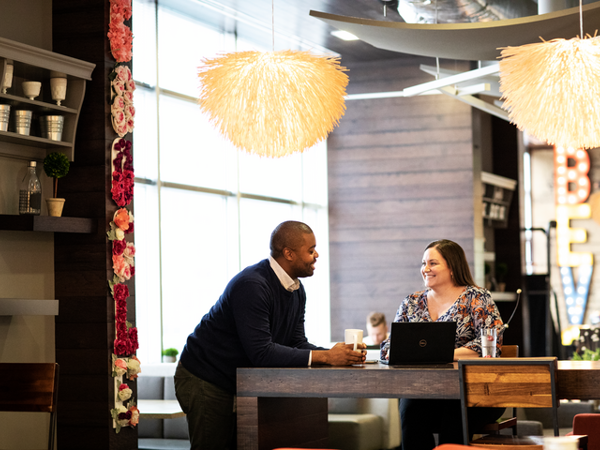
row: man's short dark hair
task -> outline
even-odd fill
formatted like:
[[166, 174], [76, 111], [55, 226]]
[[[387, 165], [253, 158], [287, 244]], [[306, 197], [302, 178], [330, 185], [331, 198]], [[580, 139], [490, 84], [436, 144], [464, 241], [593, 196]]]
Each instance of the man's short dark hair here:
[[386, 319], [384, 314], [380, 312], [373, 312], [369, 314], [367, 318], [367, 322], [373, 327], [377, 327], [381, 324], [387, 325], [386, 323]]
[[280, 257], [283, 253], [284, 248], [289, 248], [293, 250], [298, 250], [304, 242], [303, 237], [304, 234], [312, 234], [313, 232], [311, 228], [304, 223], [296, 221], [285, 221], [278, 225], [271, 234], [270, 246], [271, 256], [274, 258]]

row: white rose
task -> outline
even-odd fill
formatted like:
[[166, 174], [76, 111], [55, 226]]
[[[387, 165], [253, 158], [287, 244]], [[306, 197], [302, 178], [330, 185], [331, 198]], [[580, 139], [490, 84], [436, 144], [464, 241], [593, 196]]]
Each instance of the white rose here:
[[123, 240], [125, 235], [124, 231], [117, 227], [115, 231], [116, 238], [119, 240]]
[[[126, 389], [120, 390], [118, 394], [119, 398], [121, 401], [125, 401], [132, 397], [132, 390], [128, 388]], [[126, 410], [126, 408], [124, 412], [128, 411]]]
[[140, 363], [137, 359], [130, 358], [127, 363], [128, 368], [130, 377], [136, 375], [141, 372]]

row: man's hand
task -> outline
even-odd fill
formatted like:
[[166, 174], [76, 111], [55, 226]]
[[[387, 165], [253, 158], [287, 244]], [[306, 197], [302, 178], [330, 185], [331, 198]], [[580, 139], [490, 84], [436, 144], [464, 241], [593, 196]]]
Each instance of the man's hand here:
[[353, 351], [354, 344], [337, 343], [334, 347], [326, 351], [313, 350], [312, 355], [312, 364], [344, 365], [361, 364], [366, 360], [366, 348], [366, 344], [357, 344], [357, 351]]

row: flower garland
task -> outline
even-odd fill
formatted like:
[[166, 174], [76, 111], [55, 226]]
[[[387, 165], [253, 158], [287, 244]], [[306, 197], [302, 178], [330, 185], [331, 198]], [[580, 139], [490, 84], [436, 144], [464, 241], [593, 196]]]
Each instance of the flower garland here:
[[136, 88], [130, 69], [125, 65], [118, 65], [109, 76], [111, 83], [111, 122], [116, 133], [121, 137], [128, 133], [132, 132], [134, 127], [135, 109], [133, 105], [133, 93]]
[[[122, 378], [126, 377], [130, 381], [135, 379], [141, 371], [139, 360], [134, 356], [127, 358], [119, 358], [113, 354], [112, 361], [113, 370], [112, 375], [114, 379], [115, 387], [115, 408], [111, 409], [111, 415], [113, 419], [117, 433], [119, 433], [122, 427], [131, 426], [136, 426], [139, 421], [139, 411], [135, 402], [132, 398], [132, 391]], [[127, 401], [127, 405], [123, 404]]]
[[133, 197], [134, 183], [133, 161], [131, 151], [132, 143], [123, 139], [115, 139], [112, 148], [112, 187], [111, 191], [113, 200], [121, 207], [128, 205], [131, 201]]
[[117, 62], [127, 62], [131, 60], [132, 46], [132, 40], [133, 36], [130, 27], [124, 24], [124, 21], [131, 19], [132, 13], [131, 0], [110, 0], [110, 16], [109, 31], [107, 35], [109, 39], [112, 54]]
[[110, 0], [110, 19], [108, 36], [110, 44], [111, 52], [117, 63], [109, 78], [111, 85], [111, 121], [114, 131], [120, 137], [113, 141], [111, 153], [111, 196], [119, 208], [114, 214], [113, 219], [109, 224], [108, 238], [112, 243], [113, 279], [108, 282], [111, 293], [115, 301], [115, 336], [112, 363], [114, 382], [114, 408], [110, 411], [114, 427], [119, 434], [122, 427], [133, 427], [139, 423], [139, 411], [135, 401], [132, 397], [133, 391], [126, 382], [134, 380], [141, 371], [140, 362], [135, 355], [139, 346], [137, 328], [127, 321], [127, 299], [129, 295], [129, 289], [125, 282], [131, 279], [135, 272], [134, 259], [136, 251], [134, 244], [125, 240], [125, 236], [134, 230], [134, 216], [125, 207], [132, 202], [134, 190], [134, 174], [131, 142], [121, 138], [133, 131], [134, 125], [135, 109], [133, 105], [133, 93], [136, 87], [129, 67], [125, 63], [131, 61], [133, 35], [129, 26], [123, 22], [132, 18], [131, 0]]

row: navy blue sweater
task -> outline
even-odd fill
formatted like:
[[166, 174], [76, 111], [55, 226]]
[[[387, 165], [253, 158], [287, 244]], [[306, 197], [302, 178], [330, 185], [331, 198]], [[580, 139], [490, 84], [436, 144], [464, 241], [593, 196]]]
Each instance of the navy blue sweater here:
[[274, 367], [307, 366], [311, 349], [322, 349], [311, 344], [306, 340], [304, 324], [306, 296], [302, 283], [297, 291], [290, 292], [285, 289], [270, 266], [269, 260], [265, 259], [257, 264], [246, 268], [230, 281], [218, 301], [202, 319], [188, 339], [181, 356], [181, 362], [188, 371], [200, 378], [235, 394], [236, 371], [237, 367]]

